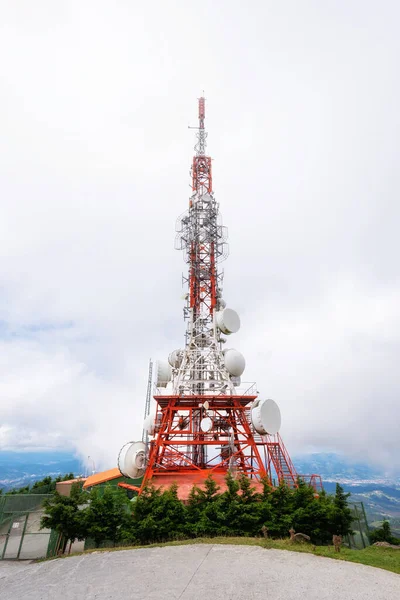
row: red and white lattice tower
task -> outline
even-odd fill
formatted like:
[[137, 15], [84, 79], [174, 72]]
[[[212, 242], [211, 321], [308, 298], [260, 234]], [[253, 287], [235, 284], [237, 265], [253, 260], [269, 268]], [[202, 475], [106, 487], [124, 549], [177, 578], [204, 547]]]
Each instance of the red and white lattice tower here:
[[[199, 124], [192, 166], [192, 190], [188, 210], [178, 219], [176, 247], [183, 250], [189, 273], [184, 278], [188, 286], [184, 316], [187, 323], [184, 348], [171, 353], [167, 361], [157, 363], [157, 392], [154, 396], [157, 406], [155, 413], [148, 415], [145, 421], [145, 431], [153, 438], [144, 449], [140, 442], [132, 445], [128, 451], [127, 467], [120, 466], [121, 471], [130, 476], [144, 474], [143, 485], [150, 480], [157, 485], [176, 481], [180, 489], [187, 488], [180, 496], [185, 497], [190, 486], [211, 474], [218, 480], [222, 481], [227, 472], [245, 474], [256, 481], [266, 477], [272, 482], [273, 470], [279, 481], [285, 480], [289, 485], [296, 485], [297, 475], [289, 456], [277, 431], [280, 424], [279, 410], [272, 400], [261, 402], [257, 399], [255, 384], [242, 385], [241, 376], [245, 367], [244, 357], [234, 349], [226, 348], [228, 339], [240, 328], [240, 319], [235, 311], [227, 307], [222, 297], [222, 273], [218, 265], [228, 257], [227, 230], [222, 224], [218, 204], [214, 196], [212, 181], [212, 160], [206, 154], [205, 101], [203, 97], [198, 100]], [[137, 462], [131, 469], [132, 460]]]

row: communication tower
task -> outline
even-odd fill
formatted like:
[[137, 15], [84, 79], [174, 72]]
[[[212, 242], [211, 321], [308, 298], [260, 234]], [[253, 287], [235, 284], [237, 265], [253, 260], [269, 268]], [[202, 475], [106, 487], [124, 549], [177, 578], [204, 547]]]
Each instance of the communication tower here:
[[[192, 189], [188, 208], [177, 220], [176, 248], [183, 251], [188, 270], [184, 277], [187, 288], [184, 316], [186, 327], [184, 348], [172, 351], [167, 360], [156, 363], [156, 391], [154, 398], [156, 405], [154, 412], [149, 412], [149, 393], [147, 398], [143, 441], [126, 444], [119, 454], [119, 467], [122, 473], [130, 477], [143, 476], [143, 486], [150, 480], [156, 485], [177, 481], [179, 489], [185, 489], [211, 475], [222, 482], [227, 472], [245, 474], [256, 482], [265, 477], [272, 483], [275, 474], [278, 481], [285, 481], [292, 486], [296, 485], [298, 475], [279, 435], [281, 416], [277, 404], [272, 400], [258, 399], [255, 384], [242, 384], [241, 377], [245, 368], [245, 358], [227, 342], [240, 329], [240, 318], [236, 311], [227, 306], [222, 294], [223, 274], [219, 265], [228, 257], [227, 228], [223, 226], [218, 203], [214, 195], [212, 179], [212, 160], [206, 153], [205, 100], [202, 96], [198, 102], [198, 117], [197, 140], [191, 169]], [[314, 475], [308, 479], [316, 486], [319, 478]]]

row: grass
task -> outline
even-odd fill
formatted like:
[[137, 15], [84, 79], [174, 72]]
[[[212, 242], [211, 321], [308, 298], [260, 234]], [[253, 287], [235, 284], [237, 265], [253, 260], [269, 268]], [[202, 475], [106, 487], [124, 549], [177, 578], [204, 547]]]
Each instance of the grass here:
[[95, 552], [111, 552], [123, 550], [169, 546], [189, 545], [200, 544], [225, 544], [258, 546], [267, 549], [274, 549], [310, 553], [318, 556], [358, 563], [383, 569], [400, 574], [400, 550], [381, 547], [371, 546], [361, 550], [356, 550], [342, 547], [340, 553], [336, 553], [333, 546], [314, 546], [308, 543], [293, 543], [288, 539], [272, 540], [266, 540], [259, 538], [233, 537], [219, 537], [215, 538], [201, 538], [150, 544], [145, 546], [123, 546], [112, 548], [103, 548], [88, 550], [79, 554], [87, 554]]

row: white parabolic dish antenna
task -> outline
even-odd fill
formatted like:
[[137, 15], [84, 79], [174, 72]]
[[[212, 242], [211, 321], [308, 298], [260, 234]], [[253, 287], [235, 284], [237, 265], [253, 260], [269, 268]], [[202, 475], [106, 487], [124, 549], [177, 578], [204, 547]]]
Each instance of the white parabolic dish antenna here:
[[141, 442], [130, 442], [121, 449], [118, 462], [118, 467], [123, 475], [130, 478], [137, 478], [143, 476], [145, 469], [145, 443], [140, 441]]
[[223, 333], [228, 335], [237, 332], [240, 328], [240, 319], [238, 314], [232, 309], [228, 308], [224, 308], [216, 313], [216, 322], [218, 327]]
[[156, 383], [157, 387], [166, 387], [167, 383], [171, 380], [172, 372], [170, 364], [166, 361], [157, 361], [156, 376]]
[[175, 350], [169, 354], [168, 358], [168, 362], [171, 367], [178, 368], [180, 365], [182, 361], [182, 351], [178, 349], [179, 350]]
[[144, 421], [143, 428], [150, 436], [153, 436], [155, 432], [155, 428], [156, 416], [154, 413], [150, 413], [146, 418]]
[[265, 399], [263, 400], [256, 400], [253, 405], [251, 411], [251, 421], [257, 433], [264, 435], [268, 434], [273, 435], [279, 431], [281, 424], [281, 415], [280, 410], [276, 402], [270, 399]]
[[234, 349], [228, 349], [224, 351], [224, 359], [225, 365], [227, 369], [230, 374], [236, 377], [240, 377], [243, 373], [245, 369], [245, 361], [244, 357], [241, 353]]
[[209, 417], [205, 417], [201, 420], [200, 425], [200, 427], [203, 432], [205, 433], [209, 432], [212, 428], [212, 419]]

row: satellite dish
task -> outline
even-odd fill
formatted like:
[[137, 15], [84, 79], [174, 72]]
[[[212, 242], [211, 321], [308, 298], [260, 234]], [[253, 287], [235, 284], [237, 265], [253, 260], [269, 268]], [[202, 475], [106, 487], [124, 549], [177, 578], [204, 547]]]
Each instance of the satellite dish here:
[[135, 479], [141, 477], [145, 471], [145, 443], [140, 441], [141, 442], [128, 442], [121, 450], [118, 459], [118, 468], [124, 476]]
[[203, 432], [205, 433], [209, 432], [212, 428], [213, 422], [211, 418], [209, 417], [205, 417], [201, 420], [200, 425], [200, 427]]
[[224, 299], [220, 298], [219, 297], [218, 304], [218, 305], [221, 310], [225, 308], [226, 307], [226, 303]]
[[279, 431], [281, 424], [281, 414], [278, 406], [272, 399], [265, 399], [263, 400], [256, 400], [253, 404], [251, 410], [251, 420], [254, 428], [260, 435], [264, 435], [268, 434], [273, 435]]
[[224, 308], [224, 309], [216, 312], [216, 323], [218, 327], [223, 333], [228, 335], [237, 332], [240, 328], [240, 319], [238, 314], [232, 309], [228, 308]]
[[156, 383], [157, 387], [166, 387], [167, 383], [171, 380], [172, 372], [170, 364], [166, 361], [157, 361], [157, 370]]
[[209, 410], [209, 402], [207, 400], [203, 403], [203, 407], [206, 411]]
[[151, 436], [153, 436], [155, 432], [156, 416], [154, 413], [150, 413], [146, 418], [144, 421], [143, 426], [144, 431], [145, 431]]
[[178, 368], [180, 365], [182, 361], [183, 356], [182, 355], [182, 351], [178, 349], [179, 350], [175, 350], [169, 354], [168, 358], [168, 362], [171, 367]]
[[224, 352], [224, 360], [225, 366], [229, 373], [235, 377], [239, 377], [243, 374], [245, 367], [245, 361], [244, 357], [241, 353], [234, 349], [226, 349]]

